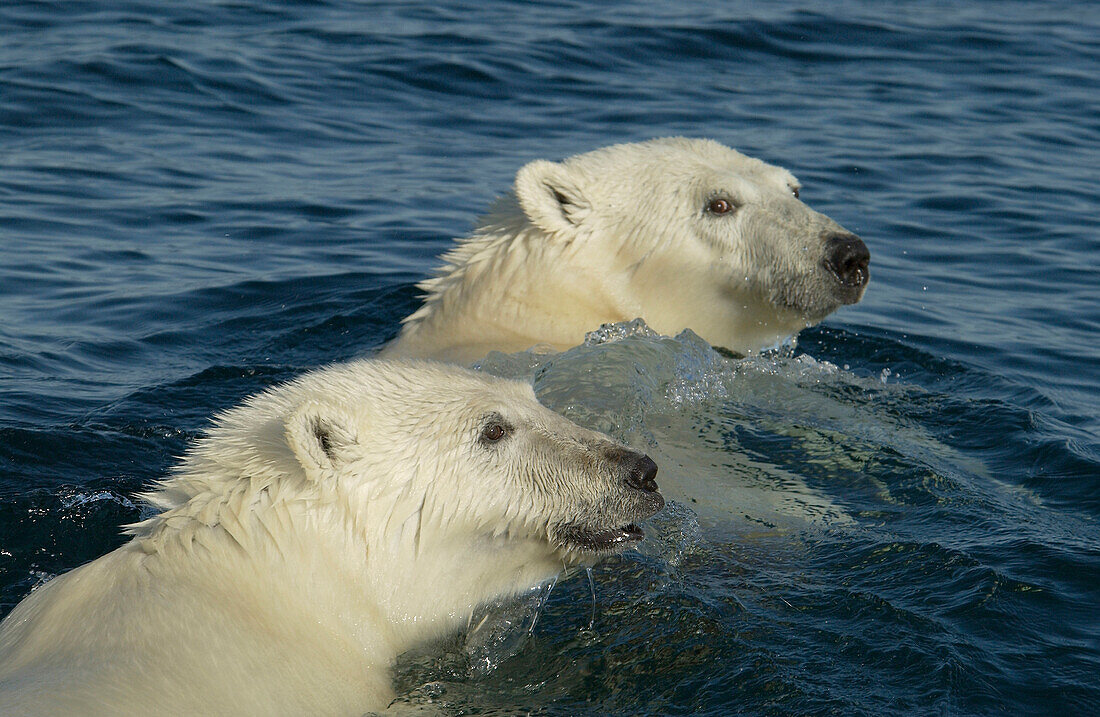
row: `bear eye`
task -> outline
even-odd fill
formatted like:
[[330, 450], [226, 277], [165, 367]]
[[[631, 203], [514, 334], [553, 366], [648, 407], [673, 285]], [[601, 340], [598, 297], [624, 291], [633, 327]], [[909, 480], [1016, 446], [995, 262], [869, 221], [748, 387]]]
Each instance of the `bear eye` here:
[[509, 433], [511, 429], [507, 424], [500, 420], [492, 420], [483, 427], [480, 436], [480, 440], [484, 443], [497, 443], [506, 437]]
[[795, 198], [799, 198], [800, 194], [799, 188], [797, 187], [790, 187], [792, 193], [794, 197]]
[[723, 198], [715, 198], [708, 203], [707, 210], [710, 214], [721, 215], [728, 214], [734, 210], [734, 205], [730, 200]]

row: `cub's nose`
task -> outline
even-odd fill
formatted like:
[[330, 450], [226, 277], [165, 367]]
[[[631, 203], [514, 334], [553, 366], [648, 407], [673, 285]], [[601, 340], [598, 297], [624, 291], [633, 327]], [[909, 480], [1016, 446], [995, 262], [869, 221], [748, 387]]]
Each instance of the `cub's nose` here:
[[869, 267], [870, 253], [864, 242], [854, 234], [842, 233], [830, 235], [825, 239], [827, 246], [823, 264], [837, 279], [843, 286], [856, 288], [865, 286], [869, 279]]
[[623, 481], [627, 487], [643, 491], [647, 493], [656, 493], [659, 489], [655, 479], [658, 468], [655, 462], [647, 455], [617, 446], [611, 448], [605, 453], [606, 459], [620, 468]]
[[633, 460], [627, 468], [626, 482], [629, 487], [642, 490], [649, 493], [655, 493], [659, 490], [655, 479], [658, 469], [657, 464], [646, 454], [633, 454]]

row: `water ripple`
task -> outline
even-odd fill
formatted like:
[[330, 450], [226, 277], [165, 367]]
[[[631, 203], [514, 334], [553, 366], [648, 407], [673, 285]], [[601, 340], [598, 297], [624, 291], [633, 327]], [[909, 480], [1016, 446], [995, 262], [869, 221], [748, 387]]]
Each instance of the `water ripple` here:
[[806, 9], [789, 3], [706, 2], [531, 5], [514, 0], [356, 3], [343, 0], [190, 3], [0, 2], [0, 523], [0, 611], [45, 579], [111, 549], [141, 510], [131, 496], [163, 473], [217, 410], [314, 366], [367, 353], [392, 336], [418, 300], [414, 284], [532, 158], [554, 159], [610, 143], [676, 134], [713, 137], [796, 172], [806, 201], [862, 235], [873, 251], [873, 280], [865, 300], [806, 332], [789, 351], [735, 363], [692, 336], [658, 337], [637, 325], [613, 327], [567, 355], [489, 357], [485, 369], [532, 378], [548, 405], [655, 454], [671, 505], [652, 525], [644, 548], [596, 569], [596, 623], [586, 581], [565, 576], [544, 604], [536, 631], [476, 671], [461, 640], [409, 657], [398, 672], [402, 700], [440, 705], [444, 713], [659, 714], [760, 714], [1089, 713], [1097, 703], [1100, 481], [1097, 237], [1100, 233], [1100, 18], [1090, 4], [850, 2]]

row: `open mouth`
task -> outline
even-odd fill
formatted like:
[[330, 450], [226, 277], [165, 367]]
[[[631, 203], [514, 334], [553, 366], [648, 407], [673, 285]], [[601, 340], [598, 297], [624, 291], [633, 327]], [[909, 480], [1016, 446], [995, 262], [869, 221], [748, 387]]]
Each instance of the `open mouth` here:
[[869, 282], [870, 275], [868, 261], [863, 257], [856, 257], [844, 263], [839, 265], [827, 260], [821, 264], [835, 284], [835, 297], [843, 304], [853, 304], [859, 301]]
[[845, 288], [856, 289], [864, 287], [868, 283], [869, 273], [867, 269], [862, 267], [856, 267], [849, 273], [842, 276], [833, 271], [832, 273], [840, 285]]
[[831, 279], [835, 282], [833, 292], [835, 299], [842, 304], [853, 304], [858, 302], [862, 297], [865, 289], [869, 282], [869, 269], [865, 266], [859, 266], [851, 267], [847, 272], [841, 272], [827, 264], [823, 264], [825, 269]]
[[827, 262], [822, 264], [826, 270], [837, 283], [841, 287], [845, 289], [860, 289], [866, 286], [869, 280], [869, 270], [867, 266], [863, 265], [854, 265], [841, 270]]
[[577, 526], [571, 526], [561, 531], [559, 538], [564, 547], [597, 553], [612, 552], [618, 552], [644, 539], [644, 530], [632, 523], [622, 527], [600, 530]]

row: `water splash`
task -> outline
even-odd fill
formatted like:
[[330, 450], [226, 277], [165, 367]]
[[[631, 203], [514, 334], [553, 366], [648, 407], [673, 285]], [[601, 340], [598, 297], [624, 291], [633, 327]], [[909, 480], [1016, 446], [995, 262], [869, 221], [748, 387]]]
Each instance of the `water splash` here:
[[589, 623], [587, 627], [588, 630], [592, 630], [595, 624], [597, 611], [597, 604], [595, 586], [591, 567], [585, 567], [588, 584], [590, 589], [592, 605], [592, 610]]
[[689, 329], [674, 337], [662, 336], [639, 320], [605, 325], [590, 333], [582, 345], [561, 353], [491, 354], [478, 367], [495, 374], [532, 380], [541, 402], [578, 423], [604, 432], [651, 455], [662, 469], [658, 481], [666, 497], [690, 506], [710, 528], [743, 524], [800, 530], [809, 525], [846, 525], [854, 520], [833, 494], [834, 482], [864, 481], [862, 467], [885, 445], [934, 461], [951, 452], [894, 412], [878, 410], [912, 389], [853, 374], [828, 361], [796, 353], [793, 343], [742, 359], [722, 355]]
[[467, 631], [463, 647], [471, 673], [483, 675], [493, 671], [504, 661], [518, 653], [522, 648], [525, 641], [533, 635], [539, 617], [557, 582], [556, 577], [548, 582], [530, 589], [525, 595], [512, 599], [493, 601], [482, 606], [471, 616], [470, 627]]
[[87, 491], [69, 487], [59, 489], [58, 498], [63, 508], [81, 510], [86, 506], [106, 501], [115, 503], [122, 507], [133, 510], [138, 510], [137, 506], [128, 498], [116, 492], [107, 490]]

